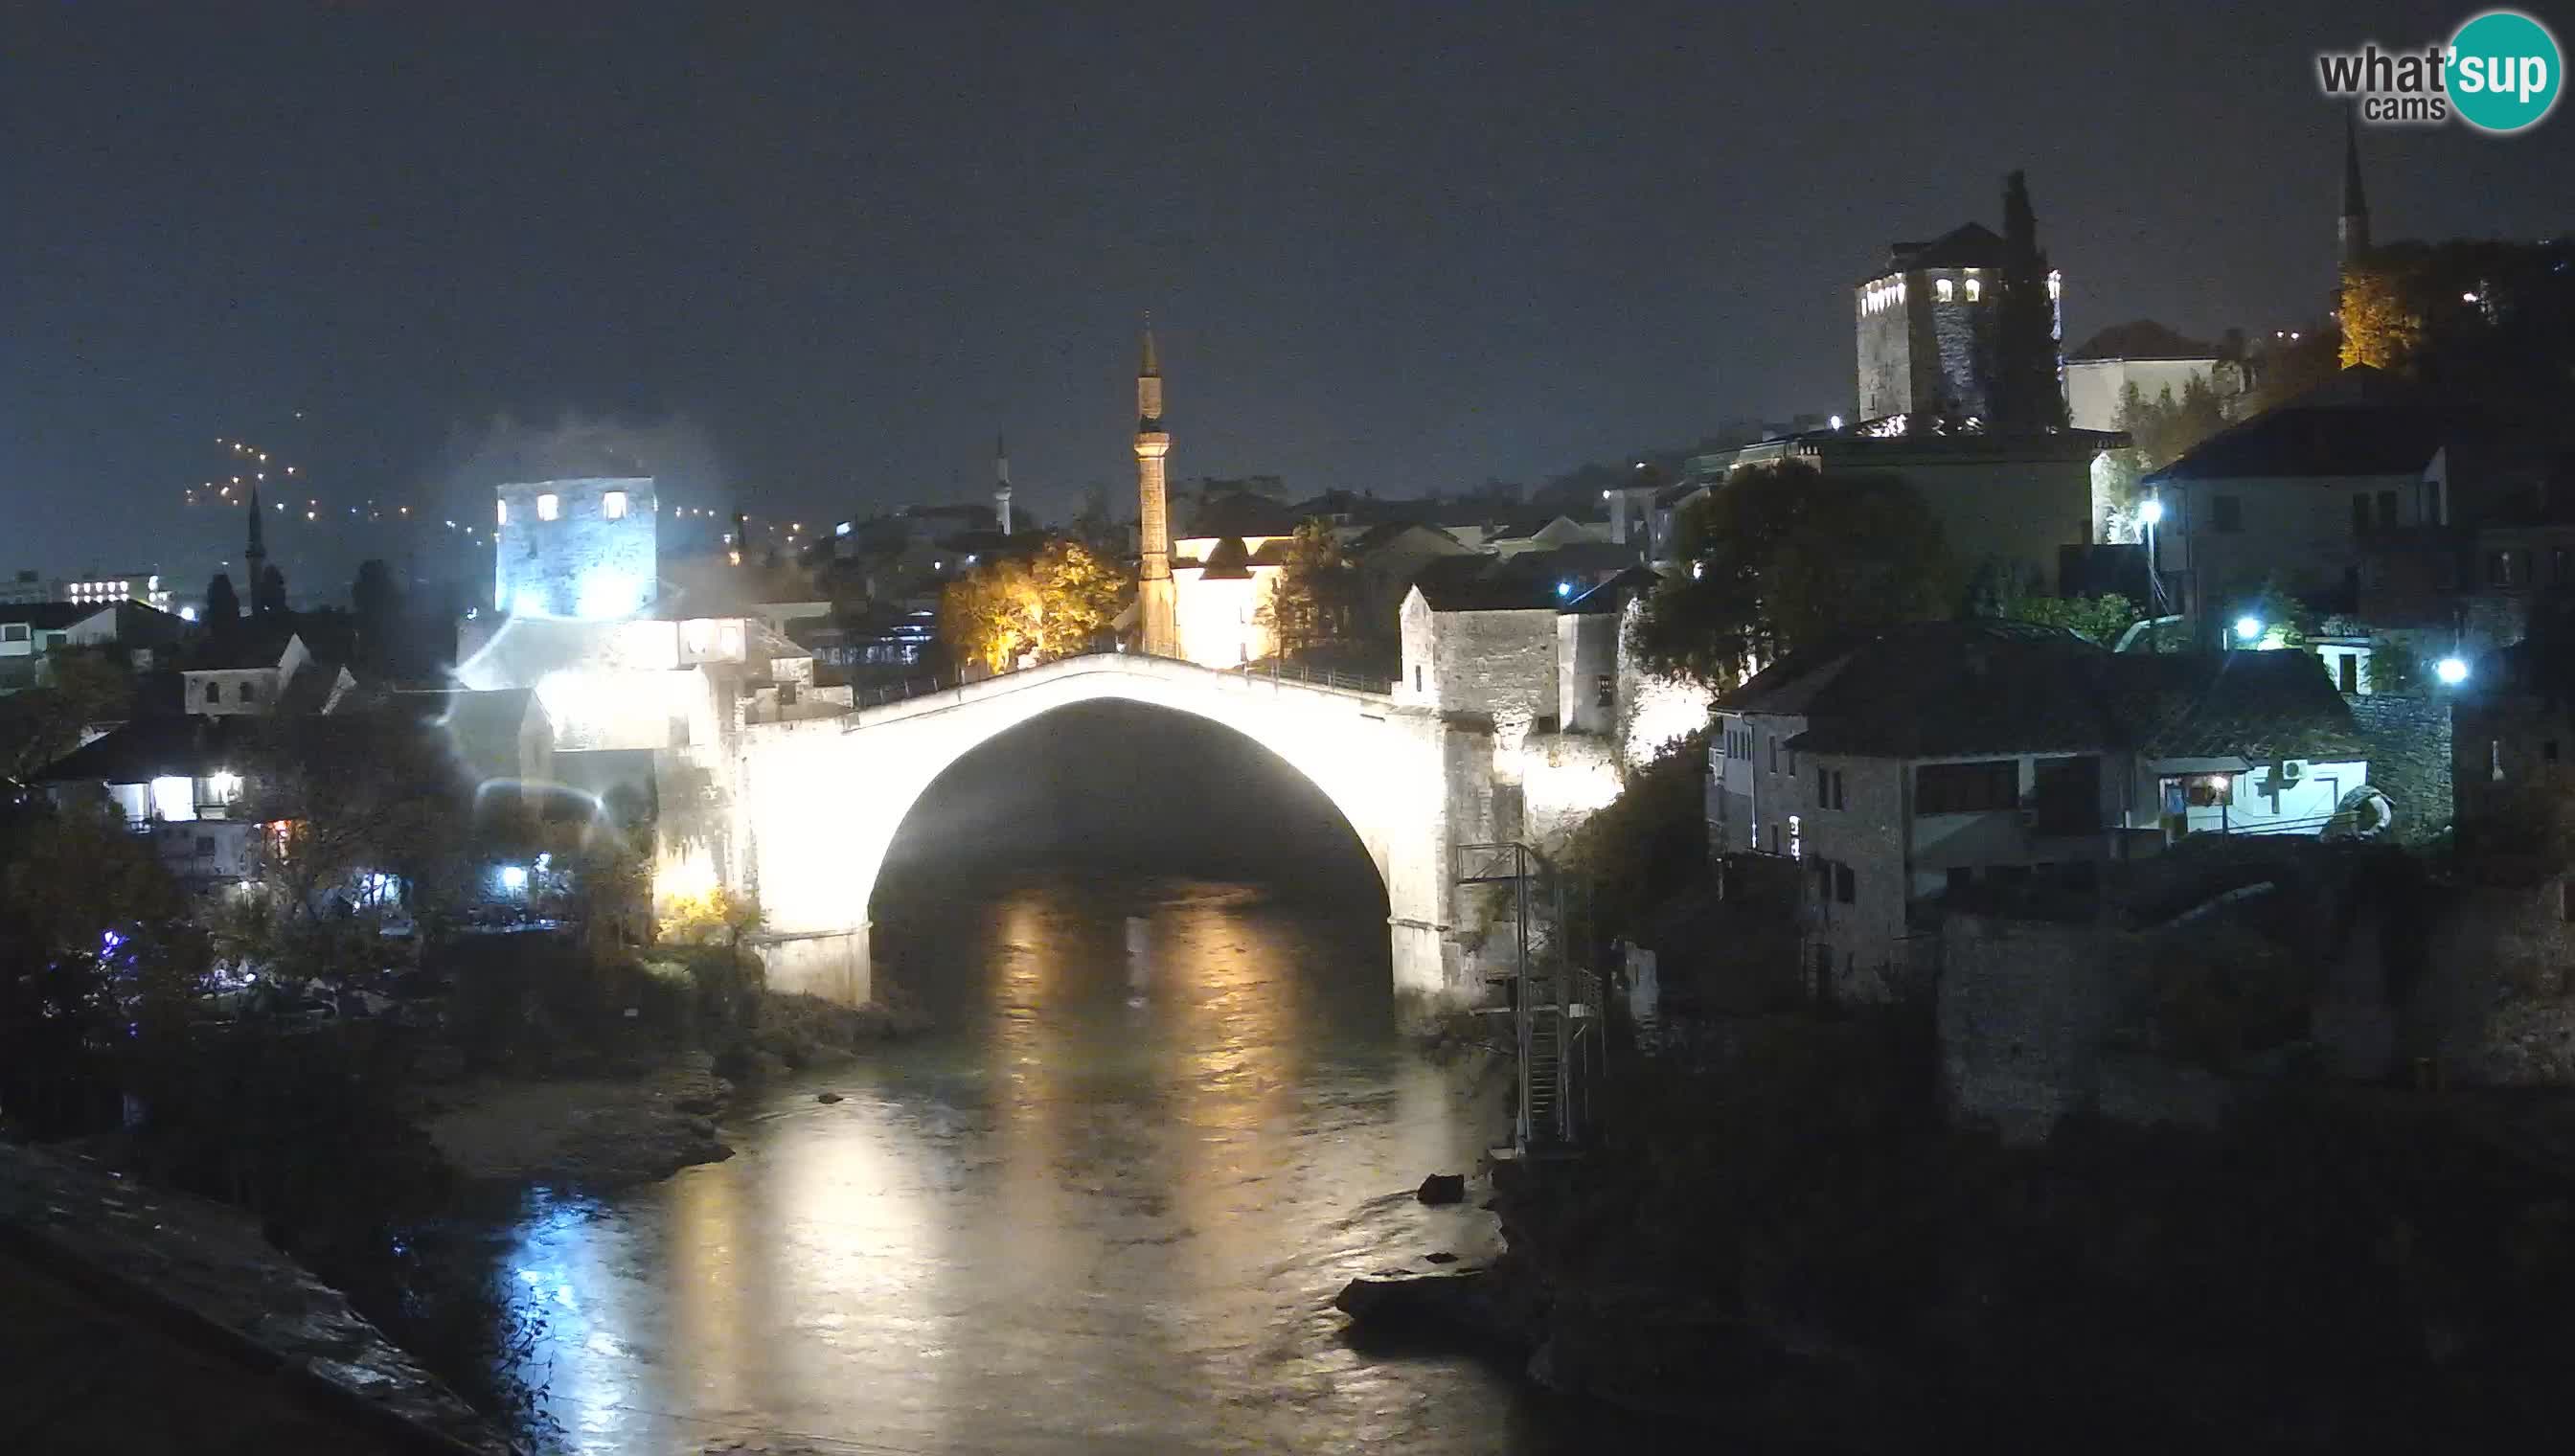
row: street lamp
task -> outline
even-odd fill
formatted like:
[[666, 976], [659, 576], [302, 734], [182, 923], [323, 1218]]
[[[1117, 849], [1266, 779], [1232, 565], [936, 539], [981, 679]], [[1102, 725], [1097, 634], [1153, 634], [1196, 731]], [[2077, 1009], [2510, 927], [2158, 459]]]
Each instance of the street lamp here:
[[2238, 618], [2234, 624], [2234, 632], [2239, 641], [2249, 644], [2256, 641], [2263, 635], [2264, 625], [2257, 617], [2246, 615]]
[[2139, 520], [2150, 530], [2161, 522], [2165, 513], [2163, 505], [2158, 498], [2151, 497], [2139, 507]]
[[2439, 660], [2435, 667], [2435, 675], [2443, 686], [2455, 687], [2465, 682], [2470, 675], [2469, 665], [2461, 658], [2454, 655]]

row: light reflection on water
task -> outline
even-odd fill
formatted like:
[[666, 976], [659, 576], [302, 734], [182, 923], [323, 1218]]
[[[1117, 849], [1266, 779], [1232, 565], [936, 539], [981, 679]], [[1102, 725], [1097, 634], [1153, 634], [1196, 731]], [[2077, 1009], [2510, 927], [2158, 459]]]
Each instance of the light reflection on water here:
[[598, 1204], [539, 1196], [516, 1232], [511, 1264], [522, 1304], [542, 1304], [550, 1325], [530, 1363], [550, 1375], [551, 1412], [584, 1452], [681, 1452], [748, 1437], [784, 1450], [975, 1453], [1244, 1450], [1553, 1451], [1591, 1444], [1504, 1374], [1462, 1355], [1360, 1355], [1327, 1303], [1346, 1278], [1446, 1249], [1472, 1260], [1491, 1251], [1489, 1214], [1419, 1206], [1408, 1193], [1424, 1172], [1467, 1168], [1498, 1119], [1488, 1097], [1404, 1050], [1391, 1034], [1380, 914], [1281, 901], [1242, 886], [1055, 878], [911, 908], [886, 931], [893, 971], [931, 1003], [942, 1033], [774, 1090], [728, 1130], [738, 1155]]

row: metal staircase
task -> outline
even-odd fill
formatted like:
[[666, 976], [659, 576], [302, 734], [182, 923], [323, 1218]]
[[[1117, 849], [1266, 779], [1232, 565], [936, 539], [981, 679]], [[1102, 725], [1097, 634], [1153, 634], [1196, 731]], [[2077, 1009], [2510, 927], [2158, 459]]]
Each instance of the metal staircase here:
[[1510, 1157], [1563, 1156], [1576, 1149], [1589, 1123], [1589, 1090], [1604, 1053], [1598, 976], [1574, 964], [1564, 878], [1532, 845], [1511, 841], [1460, 845], [1453, 851], [1454, 884], [1493, 886], [1503, 898], [1497, 909], [1512, 921], [1509, 959], [1486, 970], [1487, 986], [1499, 999], [1480, 1008], [1488, 1016], [1508, 1019], [1508, 1043], [1515, 1054], [1517, 1093]]

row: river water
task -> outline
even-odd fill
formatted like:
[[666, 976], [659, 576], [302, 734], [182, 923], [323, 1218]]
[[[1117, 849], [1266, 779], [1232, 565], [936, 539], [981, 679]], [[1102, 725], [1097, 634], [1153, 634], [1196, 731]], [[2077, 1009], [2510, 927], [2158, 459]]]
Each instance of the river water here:
[[1328, 1300], [1354, 1274], [1492, 1252], [1492, 1216], [1473, 1207], [1425, 1208], [1410, 1193], [1425, 1172], [1466, 1170], [1501, 1127], [1498, 1089], [1426, 1062], [1393, 1035], [1381, 899], [1123, 873], [1028, 872], [914, 888], [880, 912], [881, 970], [914, 991], [938, 1020], [936, 1033], [770, 1090], [728, 1130], [738, 1155], [598, 1203], [536, 1195], [513, 1236], [507, 1273], [546, 1331], [528, 1358], [572, 1450], [685, 1453], [755, 1442], [773, 1451], [995, 1453], [1253, 1451], [1554, 1452], [1596, 1447], [1605, 1418], [1566, 1411], [1489, 1364], [1461, 1354], [1355, 1349]]

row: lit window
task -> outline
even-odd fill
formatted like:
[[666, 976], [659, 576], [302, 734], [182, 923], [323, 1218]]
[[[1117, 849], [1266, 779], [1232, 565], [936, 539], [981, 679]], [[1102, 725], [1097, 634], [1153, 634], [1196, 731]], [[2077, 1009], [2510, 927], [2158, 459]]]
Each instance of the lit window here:
[[496, 525], [506, 526], [508, 517], [507, 501], [500, 501], [496, 503], [497, 508], [496, 515]]
[[[1935, 287], [1937, 300], [1942, 303], [1948, 303], [1953, 301], [1954, 286], [1951, 280], [1943, 278], [1936, 281]], [[1970, 281], [1970, 287], [1973, 288], [1973, 281]]]
[[559, 497], [551, 492], [537, 496], [537, 516], [540, 521], [550, 522], [559, 519], [560, 507]]
[[1969, 278], [1965, 284], [1965, 290], [1966, 300], [1971, 303], [1980, 301], [1981, 295], [1981, 279]]
[[605, 520], [622, 520], [627, 516], [628, 498], [624, 491], [610, 491], [603, 496], [602, 513]]
[[2061, 298], [2061, 273], [2051, 272], [2048, 281], [2048, 290], [2051, 301]]

